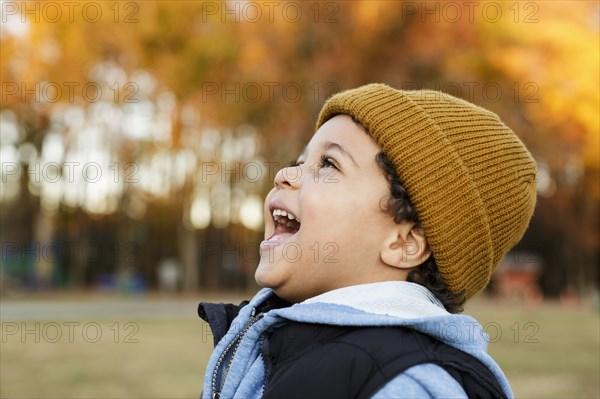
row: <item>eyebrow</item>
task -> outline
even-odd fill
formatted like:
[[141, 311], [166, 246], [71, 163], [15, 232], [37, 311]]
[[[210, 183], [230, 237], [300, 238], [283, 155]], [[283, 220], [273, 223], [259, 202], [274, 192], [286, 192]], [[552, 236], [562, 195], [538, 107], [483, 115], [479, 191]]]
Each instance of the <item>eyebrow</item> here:
[[[330, 150], [328, 149], [334, 148], [338, 150], [345, 156], [350, 159], [355, 166], [360, 169], [359, 165], [349, 152], [348, 152], [339, 144], [335, 142], [329, 141], [325, 141], [324, 146], [325, 150]], [[307, 146], [305, 145], [299, 157], [303, 157], [307, 148]]]

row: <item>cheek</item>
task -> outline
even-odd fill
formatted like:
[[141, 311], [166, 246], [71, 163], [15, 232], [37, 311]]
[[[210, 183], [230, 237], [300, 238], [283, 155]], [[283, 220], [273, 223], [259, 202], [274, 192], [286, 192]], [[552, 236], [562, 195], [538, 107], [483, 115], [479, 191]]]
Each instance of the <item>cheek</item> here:
[[342, 251], [354, 252], [362, 248], [368, 250], [379, 240], [383, 214], [378, 210], [379, 202], [372, 197], [368, 198], [356, 198], [356, 191], [350, 190], [346, 193], [338, 191], [329, 196], [322, 195], [317, 198], [306, 199], [305, 215], [310, 222], [302, 232], [311, 243], [318, 242], [322, 245], [333, 243]]
[[330, 240], [335, 239], [340, 232], [340, 226], [347, 224], [347, 216], [349, 208], [343, 206], [343, 201], [340, 200], [340, 195], [343, 195], [339, 191], [329, 187], [319, 188], [319, 190], [306, 190], [306, 192], [301, 194], [300, 202], [302, 213], [302, 218], [306, 221], [305, 228], [300, 230], [302, 234], [308, 234], [307, 238], [318, 240], [328, 239]]

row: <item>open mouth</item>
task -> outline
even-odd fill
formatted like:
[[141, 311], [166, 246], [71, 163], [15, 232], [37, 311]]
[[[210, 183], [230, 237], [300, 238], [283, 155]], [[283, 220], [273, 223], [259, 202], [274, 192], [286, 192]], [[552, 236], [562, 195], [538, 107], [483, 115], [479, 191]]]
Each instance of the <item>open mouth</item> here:
[[274, 209], [272, 213], [274, 220], [276, 224], [276, 228], [279, 227], [290, 230], [294, 233], [298, 231], [300, 227], [300, 221], [296, 216], [289, 212], [284, 210], [278, 209]]
[[272, 214], [275, 228], [271, 236], [265, 241], [268, 242], [283, 242], [288, 240], [292, 236], [298, 232], [301, 224], [299, 219], [294, 215], [288, 211], [277, 208], [272, 210]]

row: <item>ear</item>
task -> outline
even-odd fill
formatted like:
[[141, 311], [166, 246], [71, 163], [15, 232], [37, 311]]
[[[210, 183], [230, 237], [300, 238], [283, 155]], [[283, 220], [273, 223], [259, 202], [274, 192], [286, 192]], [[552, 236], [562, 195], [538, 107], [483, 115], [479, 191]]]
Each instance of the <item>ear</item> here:
[[431, 256], [431, 252], [428, 247], [425, 235], [422, 229], [414, 225], [414, 223], [405, 222], [394, 226], [388, 237], [384, 242], [380, 255], [383, 262], [390, 266], [402, 269], [409, 269], [421, 264]]

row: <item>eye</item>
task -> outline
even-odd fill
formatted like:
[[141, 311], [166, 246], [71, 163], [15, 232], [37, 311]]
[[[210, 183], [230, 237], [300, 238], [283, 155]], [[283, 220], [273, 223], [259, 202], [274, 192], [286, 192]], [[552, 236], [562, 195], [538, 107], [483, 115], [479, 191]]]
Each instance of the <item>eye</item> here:
[[324, 168], [328, 168], [333, 167], [334, 169], [338, 169], [338, 167], [336, 165], [335, 160], [328, 155], [326, 154], [322, 154], [320, 160], [320, 167]]

